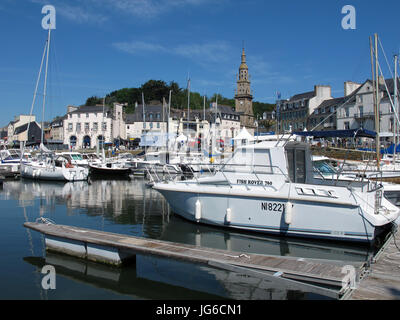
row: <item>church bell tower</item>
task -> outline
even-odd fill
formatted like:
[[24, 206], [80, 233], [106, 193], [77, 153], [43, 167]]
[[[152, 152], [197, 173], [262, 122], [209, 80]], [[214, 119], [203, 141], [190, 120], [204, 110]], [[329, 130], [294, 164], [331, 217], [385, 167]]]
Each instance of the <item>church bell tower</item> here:
[[237, 88], [235, 92], [235, 104], [236, 112], [240, 113], [241, 121], [241, 126], [251, 130], [248, 131], [254, 132], [255, 126], [255, 121], [252, 102], [253, 98], [250, 85], [250, 78], [246, 61], [245, 49], [243, 47], [242, 53], [241, 64], [239, 68], [239, 73], [237, 77]]

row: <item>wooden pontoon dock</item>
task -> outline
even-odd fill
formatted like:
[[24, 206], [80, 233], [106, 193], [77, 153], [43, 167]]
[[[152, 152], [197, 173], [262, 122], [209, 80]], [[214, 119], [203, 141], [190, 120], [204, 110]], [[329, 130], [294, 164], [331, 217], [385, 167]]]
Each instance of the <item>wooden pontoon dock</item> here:
[[[342, 267], [346, 266], [343, 262], [312, 259], [263, 255], [229, 251], [136, 237], [68, 226], [58, 225], [50, 223], [26, 222], [24, 226], [45, 235], [46, 250], [58, 252], [97, 262], [115, 265], [121, 265], [127, 260], [134, 260], [136, 254], [145, 255], [153, 255], [161, 257], [203, 264], [208, 266], [258, 277], [282, 283], [282, 285], [307, 292], [311, 292], [337, 299], [341, 298], [350, 288], [350, 282], [347, 274]], [[364, 263], [359, 263], [352, 266], [358, 273], [363, 272]]]
[[354, 300], [400, 300], [400, 229], [398, 229], [388, 240], [378, 253], [365, 276], [356, 287], [357, 288], [349, 293], [349, 299]]

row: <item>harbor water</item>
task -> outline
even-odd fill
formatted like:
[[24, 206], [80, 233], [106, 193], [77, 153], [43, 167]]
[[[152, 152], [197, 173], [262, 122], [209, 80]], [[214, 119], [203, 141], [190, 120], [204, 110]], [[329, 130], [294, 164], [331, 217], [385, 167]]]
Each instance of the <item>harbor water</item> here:
[[[150, 256], [137, 256], [136, 263], [119, 268], [95, 263], [45, 251], [44, 238], [41, 234], [22, 227], [26, 221], [34, 222], [41, 217], [49, 219], [55, 223], [134, 236], [227, 250], [237, 252], [344, 261], [349, 263], [369, 261], [374, 253], [370, 247], [269, 236], [251, 233], [237, 232], [196, 224], [182, 219], [173, 214], [164, 198], [156, 191], [146, 186], [146, 181], [140, 178], [129, 180], [95, 180], [90, 182], [60, 183], [23, 180], [19, 181], [5, 181], [0, 193], [0, 234], [1, 248], [0, 299], [42, 299], [47, 300], [70, 299], [129, 299], [133, 300], [152, 299], [182, 300], [219, 299], [258, 300], [304, 300], [327, 299], [323, 296], [291, 289], [271, 282], [201, 265]], [[44, 265], [54, 266], [56, 271], [56, 289], [44, 290], [42, 282], [44, 276], [41, 272]]]

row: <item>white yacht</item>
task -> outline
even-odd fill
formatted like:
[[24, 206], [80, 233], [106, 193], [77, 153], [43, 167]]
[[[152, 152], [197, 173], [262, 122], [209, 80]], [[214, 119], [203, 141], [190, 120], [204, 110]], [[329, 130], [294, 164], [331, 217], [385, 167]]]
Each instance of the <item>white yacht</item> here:
[[308, 143], [288, 141], [267, 141], [256, 144], [243, 146], [237, 149], [232, 157], [216, 172], [210, 177], [196, 177], [191, 180], [158, 182], [153, 185], [168, 201], [173, 212], [192, 221], [229, 228], [292, 236], [361, 242], [371, 242], [399, 216], [400, 209], [389, 202], [383, 195], [383, 187], [378, 182], [370, 181], [352, 186], [343, 186], [335, 184], [333, 180], [315, 179]]
[[55, 156], [52, 154], [43, 154], [40, 158], [40, 155], [37, 160], [29, 163], [21, 163], [21, 177], [25, 178], [38, 180], [61, 181], [82, 181], [87, 180], [89, 173], [88, 168], [81, 167], [72, 165], [65, 157], [61, 156]]
[[66, 158], [72, 165], [77, 166], [88, 167], [89, 165], [89, 164], [88, 160], [83, 158], [82, 154], [78, 152], [63, 152], [59, 154]]

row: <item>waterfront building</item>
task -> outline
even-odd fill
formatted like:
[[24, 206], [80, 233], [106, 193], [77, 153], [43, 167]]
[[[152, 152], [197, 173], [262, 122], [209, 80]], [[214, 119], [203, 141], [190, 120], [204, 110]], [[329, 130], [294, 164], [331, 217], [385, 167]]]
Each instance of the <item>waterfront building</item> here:
[[127, 105], [116, 103], [114, 103], [113, 107], [99, 105], [93, 106], [82, 106], [80, 107], [68, 106], [68, 111], [66, 117], [63, 121], [63, 134], [64, 144], [68, 145], [71, 148], [93, 148], [102, 143], [114, 143], [115, 140], [126, 139], [124, 107]]
[[64, 140], [64, 120], [68, 119], [67, 118], [67, 115], [66, 115], [62, 117], [56, 117], [50, 124], [50, 135], [49, 139], [53, 141], [59, 141], [63, 142]]
[[334, 99], [331, 95], [331, 87], [326, 85], [315, 85], [313, 91], [308, 92], [295, 95], [286, 100], [277, 100], [276, 105], [277, 120], [279, 124], [278, 132], [290, 131], [301, 131], [307, 128], [307, 121], [309, 117], [320, 104], [326, 100]]
[[[212, 128], [214, 130], [214, 134], [218, 140], [229, 141], [240, 132], [240, 114], [236, 112], [229, 106], [212, 104], [210, 108], [204, 109], [192, 109], [188, 118], [186, 110], [171, 108], [170, 113], [168, 132], [172, 135], [179, 136], [183, 134], [191, 139], [200, 139], [210, 137]], [[144, 107], [141, 105], [137, 105], [134, 113], [126, 115], [126, 131], [128, 140], [140, 139], [145, 134], [155, 135], [167, 133], [167, 106], [163, 107], [162, 103], [153, 101]]]
[[240, 114], [240, 118], [241, 126], [246, 128], [250, 133], [254, 134], [255, 128], [255, 119], [253, 111], [253, 96], [251, 88], [251, 84], [248, 66], [246, 62], [246, 57], [245, 50], [243, 47], [242, 53], [241, 64], [239, 68], [239, 73], [237, 76], [237, 88], [235, 91], [235, 108], [236, 112]]
[[311, 130], [322, 131], [330, 131], [338, 129], [337, 120], [337, 112], [343, 105], [348, 103], [354, 99], [354, 95], [357, 89], [361, 88], [361, 84], [350, 81], [346, 81], [344, 84], [344, 96], [342, 97], [330, 99], [323, 101], [314, 111], [309, 117], [307, 125], [307, 128], [310, 132]]
[[[134, 113], [126, 115], [126, 135], [128, 140], [140, 139], [144, 134], [167, 133], [167, 115], [168, 110], [166, 105], [163, 106], [159, 101], [153, 101], [146, 105], [136, 105]], [[171, 133], [179, 131], [179, 126], [180, 112], [174, 109], [171, 109], [169, 123], [169, 132]]]
[[[374, 88], [372, 80], [367, 80], [356, 90], [352, 93], [349, 100], [337, 113], [337, 124], [338, 130], [363, 128], [367, 130], [377, 131], [378, 129], [381, 134], [381, 137], [386, 137], [388, 141], [393, 135], [394, 129], [394, 125], [396, 117], [393, 112], [392, 106], [389, 97], [390, 94], [393, 101], [394, 86], [393, 78], [384, 80], [381, 76], [379, 79], [379, 95], [380, 99], [379, 118], [379, 129], [375, 127], [374, 96]], [[389, 91], [389, 95], [386, 90], [386, 86]], [[399, 81], [398, 87], [400, 87], [400, 83]]]
[[22, 126], [30, 122], [36, 122], [36, 119], [35, 115], [29, 116], [31, 115], [18, 115], [20, 116], [15, 116], [13, 121], [10, 122], [7, 127], [7, 134], [8, 140], [7, 138], [8, 144], [10, 147], [12, 145], [16, 142], [20, 142], [16, 139], [18, 139], [16, 134], [15, 136], [15, 131], [17, 128]]
[[36, 121], [32, 121], [30, 124], [26, 123], [22, 125], [17, 127], [14, 132], [12, 138], [13, 145], [16, 147], [18, 146], [19, 147], [21, 143], [25, 142], [27, 146], [38, 145], [40, 144], [41, 140], [42, 131], [40, 126]]

